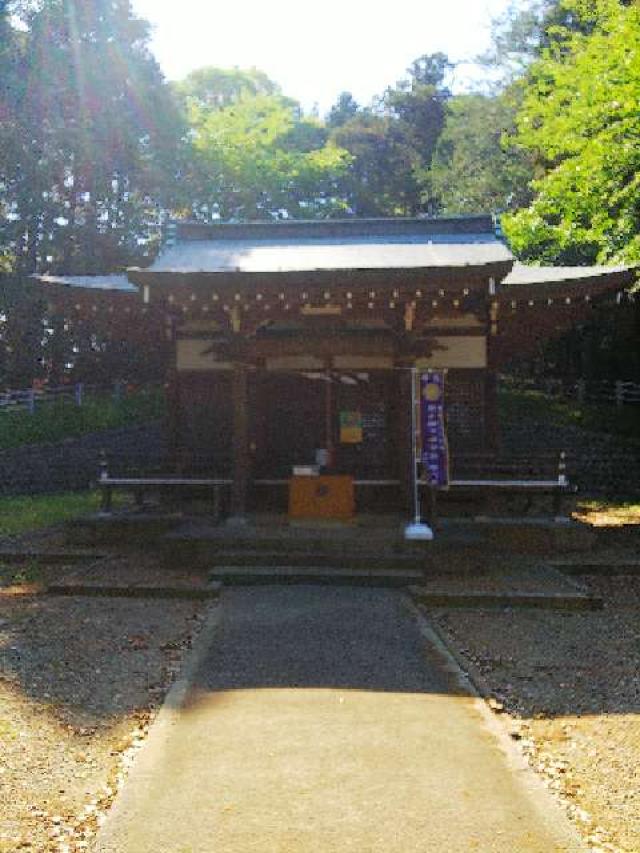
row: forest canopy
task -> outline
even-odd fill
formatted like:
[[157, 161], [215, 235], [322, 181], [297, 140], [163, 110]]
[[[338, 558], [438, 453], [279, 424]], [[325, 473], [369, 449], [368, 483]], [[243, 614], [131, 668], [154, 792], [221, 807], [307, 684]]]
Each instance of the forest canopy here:
[[149, 26], [134, 14], [129, 0], [3, 0], [0, 13], [0, 269], [24, 273], [39, 271], [75, 273], [106, 272], [151, 259], [160, 242], [163, 223], [171, 216], [215, 220], [452, 214], [487, 212], [502, 214], [505, 233], [518, 257], [534, 262], [579, 264], [638, 260], [640, 253], [640, 9], [637, 3], [617, 0], [535, 0], [520, 4], [495, 25], [492, 49], [480, 61], [487, 73], [474, 92], [452, 93], [453, 63], [442, 53], [418, 57], [401, 79], [364, 106], [345, 90], [325, 116], [309, 115], [260, 69], [200, 68], [174, 84], [165, 80], [149, 47]]
[[130, 0], [0, 0], [0, 277], [0, 375], [29, 378], [34, 350], [49, 347], [39, 301], [24, 277], [36, 272], [75, 274], [105, 273], [152, 262], [170, 217], [231, 221], [364, 216], [435, 216], [486, 212], [500, 215], [504, 233], [517, 257], [531, 263], [558, 264], [640, 262], [640, 5], [634, 0], [531, 0], [517, 4], [495, 24], [491, 49], [475, 61], [484, 72], [474, 90], [454, 92], [455, 66], [443, 52], [418, 56], [401, 78], [367, 104], [360, 104], [346, 88], [325, 116], [307, 113], [260, 69], [198, 68], [181, 81], [167, 82], [150, 48], [148, 24], [134, 13]]

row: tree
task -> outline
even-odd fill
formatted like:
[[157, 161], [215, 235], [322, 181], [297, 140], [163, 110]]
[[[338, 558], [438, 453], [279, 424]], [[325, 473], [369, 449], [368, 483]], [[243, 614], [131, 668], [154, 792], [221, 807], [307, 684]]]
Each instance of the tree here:
[[359, 105], [350, 92], [344, 91], [339, 96], [336, 102], [331, 108], [326, 118], [326, 124], [328, 128], [337, 128], [342, 126], [355, 117], [359, 111]]
[[532, 183], [536, 195], [531, 205], [504, 220], [505, 231], [515, 251], [522, 257], [549, 263], [581, 264], [612, 261], [636, 261], [640, 259], [640, 74], [640, 10], [637, 5], [625, 6], [613, 0], [563, 0], [562, 9], [586, 21], [588, 32], [574, 28], [559, 32], [556, 40], [529, 69], [514, 141], [532, 156], [543, 175]]
[[[498, 73], [498, 83], [504, 87], [524, 76], [530, 64], [540, 57], [543, 51], [554, 46], [560, 46], [570, 33], [590, 34], [596, 25], [597, 17], [597, 0], [581, 0], [569, 6], [561, 0], [528, 0], [524, 3], [512, 2], [504, 14], [494, 20], [492, 27], [492, 46], [484, 56], [479, 57], [479, 62]], [[621, 6], [629, 5], [635, 0], [617, 0]]]
[[345, 192], [350, 210], [358, 215], [374, 216], [395, 215], [414, 215], [425, 211], [434, 212], [433, 200], [428, 195], [425, 176], [431, 164], [434, 150], [443, 126], [445, 105], [451, 94], [445, 82], [451, 64], [443, 53], [418, 57], [407, 71], [407, 76], [385, 92], [374, 108], [359, 110], [348, 92], [342, 95], [329, 115], [332, 140], [351, 154], [353, 158], [345, 184]]
[[[24, 54], [21, 34], [11, 26], [9, 18], [10, 10], [5, 2], [0, 2], [0, 229], [10, 221], [14, 213], [12, 195], [8, 175], [10, 165], [19, 157], [20, 147], [20, 139], [18, 130], [20, 110], [24, 89], [24, 75], [21, 65]], [[15, 262], [15, 251], [8, 241], [0, 239], [0, 273], [11, 271]]]
[[151, 239], [159, 205], [171, 199], [172, 175], [182, 130], [167, 87], [147, 46], [148, 26], [132, 14], [129, 0], [50, 0], [46, 3], [16, 3], [12, 10], [21, 16], [21, 31], [9, 33], [18, 47], [19, 107], [12, 109], [9, 96], [11, 145], [0, 154], [0, 182], [4, 191], [4, 203], [12, 213], [4, 222], [0, 242], [14, 255], [17, 270], [62, 269], [66, 272], [106, 271], [141, 257], [141, 246]]
[[446, 105], [452, 94], [446, 83], [447, 74], [453, 67], [444, 53], [436, 53], [422, 56], [413, 62], [408, 71], [408, 76], [386, 92], [383, 101], [385, 109], [397, 120], [396, 134], [401, 136], [406, 147], [413, 149], [409, 175], [403, 177], [403, 186], [413, 183], [415, 190], [410, 202], [410, 212], [415, 214], [422, 209], [435, 213], [437, 201], [431, 196], [427, 177], [436, 147], [444, 126]]
[[279, 94], [246, 94], [241, 88], [226, 106], [220, 106], [218, 98], [212, 98], [214, 106], [209, 106], [207, 95], [187, 102], [192, 141], [192, 159], [187, 181], [192, 214], [200, 218], [245, 219], [270, 219], [276, 217], [327, 217], [339, 212], [345, 207], [339, 192], [340, 182], [349, 160], [347, 153], [328, 140], [326, 132], [317, 120], [303, 117], [298, 103]]
[[478, 94], [454, 96], [447, 104], [444, 128], [437, 142], [431, 167], [426, 175], [431, 195], [438, 200], [439, 209], [445, 214], [456, 214], [503, 211], [523, 206], [531, 200], [528, 184], [532, 176], [532, 165], [526, 153], [505, 141], [505, 135], [514, 128], [515, 111], [505, 95], [497, 96]]
[[364, 111], [334, 130], [331, 137], [336, 145], [348, 151], [352, 158], [342, 183], [342, 189], [350, 212], [355, 215], [372, 217], [415, 214], [417, 208], [419, 192], [414, 170], [418, 162], [417, 154], [396, 121], [391, 117]]
[[179, 97], [187, 104], [193, 104], [201, 108], [212, 110], [223, 109], [237, 102], [243, 97], [265, 95], [270, 96], [280, 94], [280, 87], [263, 72], [255, 68], [247, 69], [228, 69], [210, 66], [192, 71], [184, 80], [174, 84], [174, 88]]

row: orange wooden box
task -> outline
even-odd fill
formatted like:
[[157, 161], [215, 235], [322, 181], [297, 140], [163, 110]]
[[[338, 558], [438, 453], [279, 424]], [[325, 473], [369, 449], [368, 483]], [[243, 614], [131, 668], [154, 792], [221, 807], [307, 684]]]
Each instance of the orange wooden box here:
[[355, 512], [353, 477], [344, 475], [321, 475], [319, 476], [293, 476], [289, 482], [289, 517], [294, 519], [307, 518], [315, 518], [344, 520], [351, 519]]

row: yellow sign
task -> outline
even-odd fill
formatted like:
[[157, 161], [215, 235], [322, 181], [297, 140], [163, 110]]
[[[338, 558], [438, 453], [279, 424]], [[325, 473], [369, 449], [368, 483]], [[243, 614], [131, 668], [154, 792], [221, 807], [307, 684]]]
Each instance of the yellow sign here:
[[340, 442], [344, 444], [356, 444], [361, 443], [363, 439], [362, 416], [359, 411], [340, 411]]

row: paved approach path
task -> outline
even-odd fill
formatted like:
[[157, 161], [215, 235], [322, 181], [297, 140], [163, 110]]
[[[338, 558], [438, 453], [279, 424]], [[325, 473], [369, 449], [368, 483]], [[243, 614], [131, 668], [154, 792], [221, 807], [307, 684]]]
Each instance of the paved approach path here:
[[467, 853], [474, 850], [519, 853], [583, 850], [560, 813], [530, 778], [531, 773], [509, 759], [476, 700], [462, 693], [423, 633], [407, 599], [399, 591], [309, 586], [263, 587], [226, 589], [220, 602], [220, 623], [191, 683], [185, 704], [154, 730], [100, 835], [96, 850], [105, 853], [325, 853], [348, 851], [359, 853]]

